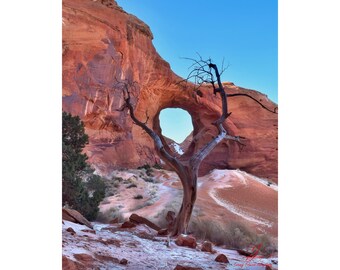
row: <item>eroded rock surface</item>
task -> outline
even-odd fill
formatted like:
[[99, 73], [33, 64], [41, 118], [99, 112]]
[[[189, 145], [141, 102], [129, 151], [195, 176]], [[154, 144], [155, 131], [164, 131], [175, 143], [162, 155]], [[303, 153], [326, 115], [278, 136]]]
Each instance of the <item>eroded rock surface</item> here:
[[[86, 131], [90, 138], [90, 143], [85, 149], [91, 163], [103, 174], [109, 173], [112, 169], [137, 167], [147, 163], [152, 165], [160, 161], [153, 148], [153, 142], [150, 137], [131, 121], [127, 111], [116, 111], [124, 104], [123, 94], [117, 81], [127, 80], [136, 82], [140, 87], [132, 90], [132, 101], [136, 109], [136, 115], [143, 121], [149, 116], [148, 125], [160, 134], [159, 113], [164, 108], [181, 108], [188, 111], [192, 118], [194, 128], [192, 140], [186, 152], [181, 158], [185, 160], [217, 134], [216, 127], [210, 124], [219, 117], [221, 105], [220, 98], [213, 95], [211, 89], [202, 86], [199, 94], [194, 91], [191, 84], [178, 84], [182, 79], [172, 72], [169, 64], [160, 57], [152, 43], [153, 36], [150, 28], [136, 17], [125, 12], [114, 1], [70, 0], [63, 0], [63, 110], [79, 116], [85, 123]], [[239, 96], [229, 98], [229, 111], [233, 113], [224, 124], [230, 134], [246, 137], [245, 148], [231, 141], [221, 142], [205, 160], [200, 167], [200, 176], [215, 168], [241, 169], [258, 176], [267, 178], [277, 182], [277, 125], [278, 115], [266, 111], [258, 104], [249, 98]], [[236, 86], [231, 83], [224, 83], [226, 93], [247, 93], [271, 109], [277, 106], [261, 93]]]

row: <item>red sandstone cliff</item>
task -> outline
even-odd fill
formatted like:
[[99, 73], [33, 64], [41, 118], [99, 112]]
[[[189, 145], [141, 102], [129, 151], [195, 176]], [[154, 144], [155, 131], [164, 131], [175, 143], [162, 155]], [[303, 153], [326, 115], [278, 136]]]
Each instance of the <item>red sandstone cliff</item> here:
[[[160, 161], [153, 149], [153, 142], [146, 133], [133, 123], [126, 111], [120, 112], [116, 110], [123, 104], [123, 94], [115, 86], [117, 80], [127, 79], [137, 82], [141, 88], [133, 93], [137, 117], [144, 120], [146, 110], [149, 117], [148, 125], [161, 133], [158, 116], [163, 108], [181, 108], [187, 110], [192, 117], [194, 129], [193, 133], [195, 137], [182, 157], [183, 159], [216, 135], [216, 128], [210, 124], [218, 118], [220, 110], [220, 99], [207, 88], [201, 88], [203, 96], [198, 96], [189, 85], [185, 86], [177, 83], [181, 79], [171, 71], [169, 64], [162, 59], [153, 46], [152, 41], [153, 36], [148, 26], [134, 16], [126, 13], [112, 0], [63, 0], [63, 110], [80, 116], [85, 123], [86, 131], [90, 137], [90, 144], [85, 148], [91, 163], [104, 174], [117, 167], [137, 167], [146, 163], [153, 164]], [[265, 177], [277, 181], [277, 124], [278, 116], [263, 109], [251, 99], [244, 97], [234, 97], [229, 99], [229, 111], [233, 113], [226, 122], [226, 127], [230, 134], [246, 137], [246, 146], [241, 149], [239, 145], [233, 142], [222, 142], [202, 163], [200, 173], [204, 174], [214, 168], [238, 168], [261, 177]], [[259, 92], [238, 87], [230, 83], [225, 83], [226, 93], [246, 93], [252, 96], [271, 109], [277, 106], [266, 97]]]

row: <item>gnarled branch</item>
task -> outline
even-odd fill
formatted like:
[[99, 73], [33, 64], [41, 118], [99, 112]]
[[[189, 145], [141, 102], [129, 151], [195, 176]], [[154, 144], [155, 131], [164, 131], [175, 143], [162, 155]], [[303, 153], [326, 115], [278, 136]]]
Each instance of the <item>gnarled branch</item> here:
[[[129, 110], [131, 118], [134, 122], [134, 123], [140, 127], [154, 140], [155, 146], [156, 149], [158, 153], [164, 160], [168, 164], [177, 171], [177, 170], [181, 171], [184, 170], [183, 167], [176, 158], [169, 154], [165, 149], [161, 139], [160, 138], [156, 132], [155, 132], [146, 125], [147, 121], [145, 122], [140, 121], [135, 115], [134, 110], [134, 108], [131, 102], [131, 97], [129, 88], [135, 87], [134, 85], [126, 81], [122, 82], [120, 82], [120, 87], [121, 85], [124, 95], [125, 104], [120, 108], [126, 109], [127, 108]], [[149, 117], [147, 114], [147, 119], [148, 121]]]

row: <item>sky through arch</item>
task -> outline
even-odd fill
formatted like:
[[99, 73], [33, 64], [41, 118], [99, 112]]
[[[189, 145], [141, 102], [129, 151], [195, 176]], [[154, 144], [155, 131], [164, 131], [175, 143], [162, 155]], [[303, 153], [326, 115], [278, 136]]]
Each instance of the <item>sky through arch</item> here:
[[180, 144], [184, 141], [184, 140], [193, 130], [192, 120], [190, 114], [186, 111], [182, 109], [176, 108], [168, 108], [162, 110], [159, 117], [160, 121], [160, 125], [162, 130], [162, 135], [163, 135], [171, 139]]

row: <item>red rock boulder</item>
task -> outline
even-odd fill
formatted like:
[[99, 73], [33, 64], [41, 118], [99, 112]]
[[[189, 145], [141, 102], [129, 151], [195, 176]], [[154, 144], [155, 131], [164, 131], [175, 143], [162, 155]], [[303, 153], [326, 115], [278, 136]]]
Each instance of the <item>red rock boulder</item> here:
[[159, 231], [161, 228], [149, 220], [134, 213], [129, 217], [129, 219], [130, 221], [137, 224], [144, 224], [153, 229], [157, 231]]
[[121, 226], [121, 228], [132, 228], [136, 227], [136, 224], [130, 221], [125, 221]]
[[180, 234], [175, 241], [175, 243], [179, 246], [184, 246], [192, 248], [196, 248], [197, 244], [195, 237], [191, 236], [192, 235], [188, 235]]
[[213, 244], [212, 243], [208, 241], [204, 241], [201, 248], [201, 251], [207, 252], [214, 253], [213, 246]]
[[215, 261], [223, 263], [229, 263], [229, 261], [227, 257], [223, 254], [219, 254], [215, 259]]
[[66, 229], [66, 231], [71, 233], [72, 235], [76, 234], [76, 233], [73, 228], [70, 227]]
[[77, 211], [72, 209], [62, 208], [62, 219], [65, 220], [87, 226], [88, 227], [92, 229], [93, 229], [93, 227], [91, 223], [81, 214]]

